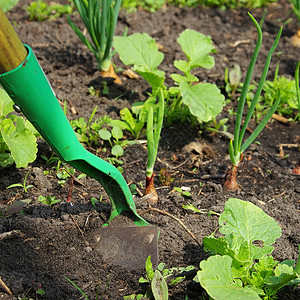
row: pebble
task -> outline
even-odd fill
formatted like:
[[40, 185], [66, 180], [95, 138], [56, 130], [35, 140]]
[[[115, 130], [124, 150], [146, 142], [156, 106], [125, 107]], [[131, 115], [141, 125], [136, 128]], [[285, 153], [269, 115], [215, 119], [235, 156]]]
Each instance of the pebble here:
[[88, 247], [85, 247], [85, 251], [88, 253], [93, 251], [93, 250], [90, 246], [86, 246]]
[[60, 218], [61, 218], [62, 221], [68, 221], [70, 218], [69, 214], [63, 213], [62, 213]]

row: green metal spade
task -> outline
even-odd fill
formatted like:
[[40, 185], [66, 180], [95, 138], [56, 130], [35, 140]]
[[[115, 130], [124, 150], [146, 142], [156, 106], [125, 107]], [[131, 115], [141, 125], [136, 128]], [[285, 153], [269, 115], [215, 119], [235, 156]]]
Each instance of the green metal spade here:
[[125, 210], [130, 211], [133, 216], [135, 224], [139, 226], [145, 226], [149, 224], [141, 217], [137, 214], [135, 204], [128, 186], [120, 172], [112, 165], [89, 152], [81, 145], [58, 102], [54, 93], [31, 48], [27, 45], [23, 46], [14, 30], [1, 9], [0, 10], [0, 83], [15, 103], [14, 107], [17, 112], [22, 112], [61, 159], [82, 172], [99, 181], [104, 188], [111, 201], [112, 207], [111, 214], [108, 222]]

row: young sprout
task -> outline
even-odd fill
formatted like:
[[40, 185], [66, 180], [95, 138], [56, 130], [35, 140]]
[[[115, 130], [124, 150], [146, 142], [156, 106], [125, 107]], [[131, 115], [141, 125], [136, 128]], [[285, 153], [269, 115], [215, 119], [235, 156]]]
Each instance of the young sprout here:
[[96, 59], [98, 66], [99, 71], [100, 69], [102, 77], [110, 77], [115, 78], [115, 83], [122, 83], [116, 74], [112, 65], [111, 59], [113, 55], [112, 46], [113, 39], [120, 6], [121, 4], [121, 0], [73, 0], [74, 3], [85, 26], [90, 36], [91, 42], [86, 38], [77, 25], [74, 24], [69, 17], [67, 17], [69, 24], [80, 39], [93, 53]]
[[[162, 128], [163, 127], [164, 111], [164, 94], [162, 88], [158, 88], [158, 94], [157, 92], [158, 102], [158, 111], [156, 121], [155, 123], [154, 118], [154, 113], [153, 106], [150, 106], [148, 111], [147, 124], [147, 130], [146, 128], [147, 136], [147, 148], [148, 154], [147, 158], [146, 175], [146, 186], [145, 195], [150, 195], [149, 203], [156, 203], [158, 200], [158, 196], [154, 186], [154, 167], [157, 155], [159, 142]], [[154, 96], [156, 94], [153, 92]]]
[[254, 67], [262, 42], [262, 32], [259, 25], [252, 15], [248, 13], [256, 27], [258, 35], [257, 43], [250, 61], [246, 76], [238, 103], [238, 107], [235, 126], [234, 139], [230, 141], [229, 150], [230, 158], [233, 165], [230, 173], [224, 185], [225, 189], [229, 191], [235, 191], [239, 187], [236, 180], [237, 172], [239, 164], [242, 159], [243, 153], [254, 141], [264, 128], [275, 111], [281, 99], [279, 92], [274, 103], [266, 115], [246, 141], [243, 143], [244, 136], [248, 125], [254, 112], [255, 107], [259, 99], [267, 74], [272, 56], [278, 44], [282, 31], [282, 27], [281, 27], [271, 48], [267, 56], [266, 62], [264, 67], [260, 81], [243, 124], [241, 127], [243, 113], [246, 97], [249, 87]]

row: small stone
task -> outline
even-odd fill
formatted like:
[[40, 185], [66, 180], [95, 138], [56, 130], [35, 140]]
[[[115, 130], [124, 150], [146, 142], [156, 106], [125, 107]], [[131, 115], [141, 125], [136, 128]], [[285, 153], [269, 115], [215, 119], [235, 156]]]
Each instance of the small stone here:
[[62, 213], [61, 217], [60, 217], [62, 221], [68, 221], [70, 218], [69, 214], [63, 213]]
[[85, 251], [88, 253], [93, 251], [93, 250], [90, 246], [86, 246], [88, 247], [85, 247]]

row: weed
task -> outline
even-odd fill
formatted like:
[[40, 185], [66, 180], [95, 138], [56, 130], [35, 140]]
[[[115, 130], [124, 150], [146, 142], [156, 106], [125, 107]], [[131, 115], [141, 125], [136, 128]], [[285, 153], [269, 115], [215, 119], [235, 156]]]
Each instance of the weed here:
[[45, 197], [41, 195], [38, 197], [38, 201], [46, 205], [48, 205], [52, 207], [53, 206], [59, 202], [62, 200], [60, 199], [56, 199], [55, 196], [51, 197], [52, 196], [47, 196]]
[[73, 10], [73, 6], [69, 4], [63, 5], [56, 3], [48, 4], [42, 0], [36, 0], [38, 1], [31, 2], [31, 4], [25, 8], [26, 11], [29, 15], [30, 20], [42, 21], [47, 20], [54, 20], [61, 16], [61, 15], [68, 14], [66, 15], [71, 14]]
[[25, 176], [23, 183], [16, 183], [11, 185], [7, 187], [7, 189], [17, 187], [21, 187], [23, 188], [25, 193], [27, 193], [28, 189], [33, 187], [33, 185], [26, 185], [26, 181], [28, 176], [30, 172], [29, 170]]

